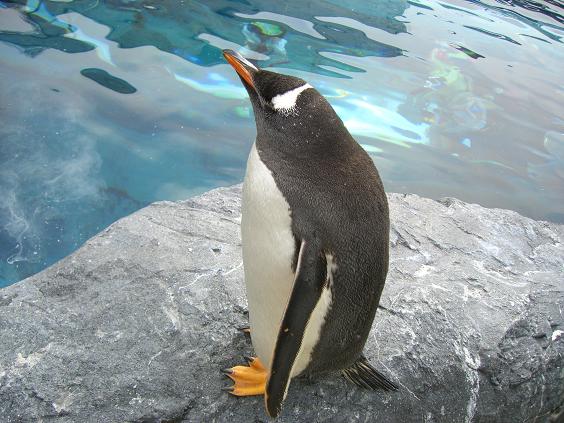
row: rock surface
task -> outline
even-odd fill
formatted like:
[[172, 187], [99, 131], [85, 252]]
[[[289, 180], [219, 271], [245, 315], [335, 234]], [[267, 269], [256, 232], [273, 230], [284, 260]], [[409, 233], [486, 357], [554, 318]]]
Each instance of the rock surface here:
[[[0, 420], [8, 422], [48, 421], [73, 422], [268, 422], [261, 398], [233, 398], [219, 389], [227, 384], [218, 369], [241, 363], [243, 355], [253, 352], [249, 343], [235, 328], [247, 321], [239, 231], [240, 211], [240, 186], [212, 191], [186, 202], [158, 202], [119, 221], [86, 243], [81, 249], [43, 272], [0, 291]], [[564, 226], [528, 219], [510, 211], [484, 208], [451, 199], [435, 201], [412, 195], [390, 194], [392, 252], [388, 281], [366, 350], [367, 357], [402, 388], [396, 393], [370, 392], [352, 386], [339, 376], [327, 376], [314, 381], [294, 380], [279, 422], [482, 422], [555, 421], [562, 417], [564, 390]]]

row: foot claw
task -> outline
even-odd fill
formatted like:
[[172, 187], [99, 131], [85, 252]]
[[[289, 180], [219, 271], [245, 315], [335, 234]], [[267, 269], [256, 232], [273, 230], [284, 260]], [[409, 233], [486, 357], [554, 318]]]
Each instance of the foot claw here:
[[232, 386], [222, 388], [223, 391], [227, 391], [231, 394], [237, 396], [242, 396], [259, 395], [264, 394], [268, 373], [258, 358], [248, 357], [244, 357], [248, 364], [247, 366], [238, 366], [228, 369], [223, 369], [220, 371], [235, 382]]
[[246, 334], [250, 334], [250, 326], [248, 325], [245, 325], [237, 327], [237, 331], [238, 330]]

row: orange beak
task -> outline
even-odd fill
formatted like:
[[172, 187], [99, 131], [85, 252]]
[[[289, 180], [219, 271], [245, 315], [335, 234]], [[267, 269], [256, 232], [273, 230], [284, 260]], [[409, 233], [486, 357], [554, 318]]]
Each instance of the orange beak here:
[[232, 50], [223, 50], [223, 54], [226, 59], [229, 63], [235, 70], [238, 74], [250, 87], [255, 88], [253, 81], [253, 74], [257, 72], [259, 69], [239, 54]]

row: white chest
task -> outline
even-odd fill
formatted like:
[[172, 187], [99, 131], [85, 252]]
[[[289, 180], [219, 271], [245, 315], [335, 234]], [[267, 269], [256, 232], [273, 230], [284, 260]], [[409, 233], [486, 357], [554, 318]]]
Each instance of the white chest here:
[[291, 221], [289, 205], [277, 186], [270, 171], [260, 159], [255, 145], [253, 145], [248, 160], [243, 189], [242, 218], [241, 226], [244, 268], [252, 341], [256, 353], [264, 364], [269, 367], [279, 328], [291, 291], [294, 278], [292, 267], [295, 249], [295, 244], [291, 228]]
[[[242, 239], [244, 267], [252, 341], [256, 354], [269, 369], [280, 326], [293, 286], [295, 274], [292, 270], [292, 264], [295, 254], [296, 245], [291, 226], [291, 215], [289, 205], [277, 186], [270, 171], [260, 159], [254, 144], [249, 156], [243, 190], [242, 219]], [[331, 290], [325, 289], [311, 315], [301, 342], [300, 349], [292, 370], [292, 376], [299, 374], [307, 367], [332, 301]], [[333, 256], [327, 256], [327, 274], [331, 279], [335, 264]]]

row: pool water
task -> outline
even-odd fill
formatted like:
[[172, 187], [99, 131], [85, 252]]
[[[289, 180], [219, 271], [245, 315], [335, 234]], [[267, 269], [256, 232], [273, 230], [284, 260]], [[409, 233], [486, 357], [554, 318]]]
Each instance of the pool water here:
[[411, 192], [434, 198], [452, 196], [486, 206], [512, 209], [529, 217], [564, 223], [564, 158], [563, 57], [564, 13], [558, 1], [356, 0], [297, 2], [272, 1], [68, 0], [0, 1], [0, 287], [32, 275], [77, 249], [84, 241], [118, 219], [156, 200], [177, 200], [242, 180], [246, 158], [254, 136], [254, 122], [247, 96], [238, 79], [221, 54], [222, 48], [233, 48], [265, 67], [305, 78], [327, 97], [346, 125], [376, 162], [388, 191]]

